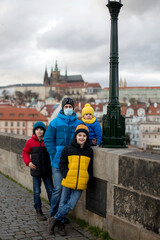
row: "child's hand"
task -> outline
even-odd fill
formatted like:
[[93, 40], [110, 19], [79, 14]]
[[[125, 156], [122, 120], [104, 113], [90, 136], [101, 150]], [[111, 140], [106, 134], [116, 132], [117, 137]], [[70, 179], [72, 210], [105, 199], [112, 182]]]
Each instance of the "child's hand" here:
[[28, 165], [31, 169], [35, 170], [36, 168], [36, 166], [31, 162], [30, 161]]
[[97, 144], [97, 139], [95, 138], [92, 139], [92, 144], [96, 146]]

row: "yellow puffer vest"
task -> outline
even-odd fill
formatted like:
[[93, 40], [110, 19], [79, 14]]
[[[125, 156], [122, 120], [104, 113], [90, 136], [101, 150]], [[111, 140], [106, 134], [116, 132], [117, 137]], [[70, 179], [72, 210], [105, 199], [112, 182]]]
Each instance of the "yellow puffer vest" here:
[[61, 184], [66, 187], [73, 189], [81, 190], [85, 190], [87, 188], [87, 184], [89, 179], [88, 168], [91, 158], [86, 156], [80, 155], [82, 156], [76, 155], [70, 155], [72, 156], [68, 156], [68, 166], [69, 170], [65, 179], [64, 177]]

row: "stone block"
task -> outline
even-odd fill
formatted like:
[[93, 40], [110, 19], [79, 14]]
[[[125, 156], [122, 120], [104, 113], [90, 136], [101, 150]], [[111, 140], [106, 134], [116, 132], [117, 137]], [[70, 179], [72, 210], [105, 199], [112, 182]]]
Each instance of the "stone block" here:
[[107, 208], [106, 208], [108, 213], [110, 214], [114, 214], [114, 197], [113, 199], [114, 195], [114, 185], [110, 183], [107, 183]]
[[23, 137], [18, 135], [17, 136], [11, 137], [11, 147], [10, 151], [11, 151], [18, 154], [22, 154], [22, 151], [28, 138], [23, 136]]
[[143, 227], [149, 230], [151, 230], [157, 233], [159, 228], [160, 228], [160, 199], [155, 198], [151, 196], [141, 194], [139, 191], [139, 193], [128, 189], [124, 189], [123, 187], [114, 186], [114, 214], [131, 222], [137, 224], [143, 225]]
[[139, 240], [139, 235], [140, 227], [141, 226], [130, 223], [129, 222], [115, 216], [107, 214], [108, 222], [108, 226], [107, 228], [110, 236], [115, 240]]
[[151, 231], [147, 231], [146, 229], [141, 229], [140, 234], [140, 240], [160, 240], [160, 234], [156, 234]]
[[92, 212], [88, 211], [88, 213], [89, 225], [99, 227], [99, 228], [104, 230], [107, 231], [107, 218], [104, 218]]
[[153, 195], [157, 197], [160, 197], [160, 192], [159, 181], [156, 180], [160, 178], [160, 161], [157, 160], [159, 159], [160, 160], [160, 155], [157, 154], [151, 159], [146, 158], [146, 153], [143, 157], [143, 154], [136, 154], [138, 155], [131, 153], [133, 154], [120, 156], [119, 163], [119, 176], [118, 183], [126, 187], [129, 187], [142, 192]]
[[10, 151], [10, 145], [11, 139], [9, 134], [2, 134], [1, 132], [0, 137], [0, 149], [7, 150], [5, 151]]
[[97, 148], [93, 148], [94, 150], [93, 170], [94, 176], [103, 180], [116, 184], [118, 183], [118, 179], [119, 163], [119, 154], [121, 153], [120, 149], [119, 152], [112, 149]]

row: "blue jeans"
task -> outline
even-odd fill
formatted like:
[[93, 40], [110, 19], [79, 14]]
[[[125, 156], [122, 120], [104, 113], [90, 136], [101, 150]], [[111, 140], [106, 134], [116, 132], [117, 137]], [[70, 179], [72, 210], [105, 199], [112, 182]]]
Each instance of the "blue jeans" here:
[[58, 211], [54, 217], [60, 221], [60, 222], [64, 223], [65, 221], [66, 216], [70, 210], [72, 210], [76, 205], [82, 193], [82, 190], [75, 190], [65, 187], [63, 187], [60, 201], [58, 209]]
[[41, 200], [40, 196], [41, 192], [41, 184], [42, 180], [43, 180], [46, 190], [49, 202], [51, 201], [52, 192], [53, 188], [53, 183], [51, 175], [50, 177], [43, 177], [45, 178], [37, 177], [33, 176], [33, 193], [34, 203], [34, 207], [36, 210], [41, 209], [42, 203], [41, 205]]
[[61, 183], [63, 178], [61, 173], [59, 169], [52, 167], [52, 172], [54, 185], [52, 193], [51, 202], [50, 216], [52, 217], [56, 213], [58, 209], [58, 205], [60, 200], [62, 188]]

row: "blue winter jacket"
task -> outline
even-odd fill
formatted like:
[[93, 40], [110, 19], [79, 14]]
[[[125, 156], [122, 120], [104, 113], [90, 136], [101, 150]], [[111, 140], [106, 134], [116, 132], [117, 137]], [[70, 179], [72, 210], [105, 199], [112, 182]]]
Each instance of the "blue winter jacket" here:
[[102, 138], [102, 130], [100, 125], [97, 119], [96, 119], [94, 123], [88, 124], [90, 123], [86, 123], [82, 121], [80, 122], [82, 122], [88, 127], [89, 131], [89, 137], [91, 145], [93, 146], [92, 141], [93, 138], [96, 138], [97, 140], [97, 145], [100, 145]]
[[45, 146], [50, 156], [51, 164], [52, 167], [59, 168], [59, 164], [61, 153], [63, 149], [65, 146], [70, 144], [74, 134], [76, 128], [80, 123], [80, 122], [77, 118], [76, 112], [75, 114], [74, 112], [72, 116], [67, 116], [63, 114], [62, 110], [59, 111], [57, 118], [53, 119], [50, 123], [46, 131], [44, 136], [44, 140]]

